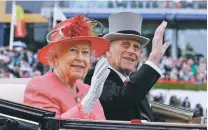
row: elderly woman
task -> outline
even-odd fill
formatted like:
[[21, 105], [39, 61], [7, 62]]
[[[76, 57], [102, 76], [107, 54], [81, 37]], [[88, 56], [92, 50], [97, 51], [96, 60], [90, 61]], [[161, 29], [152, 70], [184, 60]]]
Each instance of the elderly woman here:
[[52, 67], [53, 69], [42, 76], [36, 77], [31, 80], [28, 84], [25, 91], [24, 100], [25, 104], [49, 110], [56, 112], [56, 117], [64, 119], [78, 118], [85, 119], [90, 119], [105, 120], [103, 109], [99, 101], [99, 98], [102, 92], [103, 85], [109, 73], [107, 60], [103, 58], [100, 61], [96, 66], [96, 70], [92, 79], [92, 83], [91, 88], [87, 85], [78, 80], [84, 78], [84, 77], [91, 65], [94, 56], [99, 57], [109, 48], [109, 42], [102, 38], [90, 36], [91, 27], [96, 25], [95, 21], [91, 21], [87, 18], [81, 15], [78, 15], [74, 17], [66, 20], [56, 25], [52, 30], [47, 36], [47, 39], [50, 43], [39, 51], [38, 56], [39, 61], [44, 64]]

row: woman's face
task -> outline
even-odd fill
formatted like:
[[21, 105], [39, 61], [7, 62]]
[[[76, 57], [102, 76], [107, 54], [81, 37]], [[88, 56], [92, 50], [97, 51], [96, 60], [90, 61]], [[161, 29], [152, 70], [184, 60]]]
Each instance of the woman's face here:
[[66, 82], [70, 82], [69, 80], [76, 80], [84, 77], [88, 70], [91, 66], [91, 52], [92, 52], [89, 41], [72, 41], [74, 42], [70, 44], [66, 44], [61, 47], [60, 52], [61, 52], [57, 58], [57, 65], [53, 66], [61, 77], [68, 80]]

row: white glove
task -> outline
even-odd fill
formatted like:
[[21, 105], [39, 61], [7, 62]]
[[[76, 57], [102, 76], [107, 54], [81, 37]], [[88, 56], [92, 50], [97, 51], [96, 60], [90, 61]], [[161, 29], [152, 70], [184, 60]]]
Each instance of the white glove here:
[[91, 80], [91, 86], [87, 94], [83, 99], [81, 102], [83, 112], [87, 114], [91, 114], [90, 113], [95, 104], [97, 100], [98, 99], [100, 98], [103, 88], [105, 82], [110, 72], [109, 68], [108, 70], [109, 65], [107, 59], [105, 58], [101, 58], [96, 65], [95, 68], [93, 76]]

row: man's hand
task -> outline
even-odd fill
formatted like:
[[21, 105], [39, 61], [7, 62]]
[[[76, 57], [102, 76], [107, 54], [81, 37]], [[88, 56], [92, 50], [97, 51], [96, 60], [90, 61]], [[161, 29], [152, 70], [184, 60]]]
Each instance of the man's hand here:
[[156, 29], [153, 40], [152, 41], [152, 50], [149, 56], [148, 61], [150, 61], [156, 65], [158, 65], [165, 52], [169, 46], [170, 45], [169, 42], [167, 42], [163, 44], [163, 36], [165, 31], [166, 25], [167, 27], [167, 22], [163, 21], [160, 26]]

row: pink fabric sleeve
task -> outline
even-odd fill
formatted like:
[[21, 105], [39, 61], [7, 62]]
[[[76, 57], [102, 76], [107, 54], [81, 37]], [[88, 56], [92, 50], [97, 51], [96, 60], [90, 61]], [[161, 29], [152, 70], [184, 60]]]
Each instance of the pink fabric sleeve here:
[[51, 96], [51, 90], [47, 89], [47, 87], [41, 86], [36, 83], [38, 82], [35, 82], [31, 81], [28, 85], [25, 91], [24, 98], [24, 104], [40, 108], [45, 109], [47, 110], [56, 112], [56, 117], [58, 118], [69, 119], [73, 118], [86, 119], [95, 119], [95, 116], [89, 115], [84, 114], [81, 109], [81, 104], [76, 105], [64, 113], [60, 113], [60, 108], [58, 99], [55, 98]]

